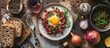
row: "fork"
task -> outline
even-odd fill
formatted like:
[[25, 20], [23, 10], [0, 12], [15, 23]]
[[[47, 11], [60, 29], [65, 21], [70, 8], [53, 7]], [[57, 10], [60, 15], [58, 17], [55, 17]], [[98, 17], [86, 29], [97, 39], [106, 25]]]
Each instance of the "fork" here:
[[36, 35], [35, 30], [35, 26], [31, 18], [28, 19], [29, 23], [28, 22], [30, 29], [31, 29], [33, 34], [34, 34], [35, 41], [36, 41], [35, 45], [39, 46], [37, 47], [40, 48], [40, 43]]
[[39, 41], [36, 35], [35, 28], [35, 26], [32, 20], [32, 16], [30, 15], [35, 15], [31, 13], [27, 13], [24, 18], [26, 20], [24, 21], [28, 27], [29, 28], [31, 29], [32, 33], [34, 36], [35, 41], [36, 41], [35, 45], [39, 47], [38, 48], [42, 47], [41, 46]]

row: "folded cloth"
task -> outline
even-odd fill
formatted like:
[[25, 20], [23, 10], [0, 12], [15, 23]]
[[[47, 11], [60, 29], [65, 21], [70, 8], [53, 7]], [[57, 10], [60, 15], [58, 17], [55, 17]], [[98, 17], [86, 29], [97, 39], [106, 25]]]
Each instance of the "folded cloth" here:
[[59, 41], [52, 41], [45, 38], [39, 35], [37, 35], [39, 41], [42, 47], [43, 48], [59, 48]]

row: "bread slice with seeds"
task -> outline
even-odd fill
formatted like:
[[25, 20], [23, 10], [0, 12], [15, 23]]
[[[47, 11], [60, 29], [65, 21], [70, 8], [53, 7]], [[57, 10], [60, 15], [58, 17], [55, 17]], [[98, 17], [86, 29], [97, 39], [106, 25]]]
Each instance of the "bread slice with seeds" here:
[[13, 47], [14, 43], [14, 37], [15, 29], [13, 25], [11, 24], [4, 24], [0, 26], [0, 43], [2, 44], [3, 48], [9, 47], [9, 48]]
[[16, 18], [11, 18], [11, 20], [10, 18], [8, 22], [5, 23], [13, 24], [13, 27], [14, 25], [16, 29], [15, 30], [15, 37], [20, 37], [21, 36], [22, 28], [22, 21], [20, 19]]
[[27, 26], [23, 23], [23, 28], [21, 37], [15, 39], [16, 42], [15, 42], [17, 46], [21, 45], [29, 36], [31, 33], [31, 32]]

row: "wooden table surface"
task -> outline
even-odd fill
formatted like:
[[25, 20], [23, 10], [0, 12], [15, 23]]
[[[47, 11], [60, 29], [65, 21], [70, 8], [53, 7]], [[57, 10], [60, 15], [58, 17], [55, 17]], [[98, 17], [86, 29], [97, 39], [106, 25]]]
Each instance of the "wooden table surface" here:
[[[90, 26], [90, 22], [89, 25], [88, 29], [84, 30], [83, 30], [79, 28], [79, 23], [81, 19], [82, 21], [81, 16], [83, 15], [79, 14], [78, 13], [78, 18], [77, 19], [74, 23], [73, 29], [72, 30], [76, 31], [74, 32], [73, 33], [81, 36], [83, 40], [83, 42], [82, 46], [78, 47], [74, 47], [76, 46], [72, 45], [71, 40], [71, 35], [69, 35], [65, 38], [58, 42], [61, 44], [59, 46], [63, 44], [64, 42], [68, 42], [69, 43], [67, 47], [64, 48], [84, 48], [83, 45], [85, 45], [85, 44], [89, 46], [89, 47], [96, 48], [107, 48], [105, 45], [104, 41], [105, 39], [107, 37], [110, 36], [110, 30], [105, 33], [100, 33], [101, 37], [101, 41], [98, 45], [94, 46], [92, 46], [88, 44], [84, 43], [85, 42], [86, 42], [84, 38], [85, 38], [85, 34], [86, 34], [88, 30], [92, 30], [93, 29], [91, 25]], [[43, 3], [44, 5], [54, 2], [58, 3], [60, 1], [58, 0], [50, 0], [52, 1], [48, 0], [43, 0]], [[4, 9], [6, 9], [6, 6], [9, 0], [8, 1], [6, 0], [2, 0], [2, 4]], [[94, 5], [93, 3], [95, 3], [91, 0], [87, 1], [89, 0], [83, 0], [83, 2], [86, 2], [91, 4], [91, 6], [95, 6]], [[26, 3], [26, 1], [28, 0], [22, 0], [25, 5]], [[85, 15], [88, 17], [87, 19], [89, 20], [89, 15]], [[106, 37], [102, 37], [105, 36], [106, 36]], [[37, 24], [37, 23], [36, 22], [36, 24]]]

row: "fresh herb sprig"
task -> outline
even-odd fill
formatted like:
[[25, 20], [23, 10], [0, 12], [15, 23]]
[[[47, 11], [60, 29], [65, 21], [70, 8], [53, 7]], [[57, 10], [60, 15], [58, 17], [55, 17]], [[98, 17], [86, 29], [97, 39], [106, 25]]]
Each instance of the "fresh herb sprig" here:
[[96, 14], [96, 19], [93, 20], [96, 22], [96, 26], [101, 27], [99, 28], [104, 28], [107, 24], [108, 26], [108, 13], [106, 11], [102, 11], [94, 13]]
[[68, 20], [69, 12], [68, 10], [64, 8], [63, 11], [64, 9], [64, 15], [66, 19], [66, 26], [68, 29], [71, 25], [71, 22]]

